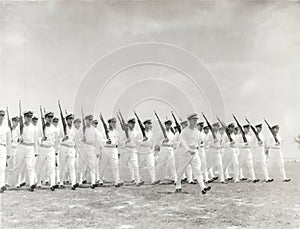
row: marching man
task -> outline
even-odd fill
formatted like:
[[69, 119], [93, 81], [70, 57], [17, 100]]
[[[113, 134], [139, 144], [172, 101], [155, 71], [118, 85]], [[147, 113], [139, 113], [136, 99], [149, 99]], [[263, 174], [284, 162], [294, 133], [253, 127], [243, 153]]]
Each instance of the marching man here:
[[93, 119], [93, 115], [90, 114], [85, 117], [86, 125], [86, 129], [82, 131], [81, 146], [82, 146], [80, 151], [78, 151], [80, 154], [82, 160], [78, 161], [81, 162], [79, 165], [79, 170], [83, 175], [86, 168], [88, 170], [90, 174], [91, 184], [90, 188], [93, 189], [97, 187], [96, 182], [96, 158], [97, 160], [96, 151], [96, 147], [100, 142], [100, 134], [97, 129], [92, 126]]
[[179, 163], [177, 173], [176, 189], [175, 192], [181, 192], [181, 183], [180, 179], [187, 166], [191, 164], [193, 174], [197, 180], [201, 190], [202, 194], [204, 194], [212, 188], [206, 187], [203, 181], [203, 176], [201, 170], [201, 162], [199, 153], [198, 148], [203, 144], [201, 136], [199, 131], [196, 127], [197, 121], [199, 118], [197, 114], [193, 113], [188, 116], [187, 118], [189, 122], [189, 126], [182, 130], [181, 137], [181, 146], [184, 150], [178, 152], [180, 153], [178, 163]]
[[265, 180], [265, 182], [267, 182], [268, 183], [273, 181], [273, 179], [270, 179], [268, 172], [266, 159], [265, 150], [265, 140], [263, 135], [261, 131], [262, 131], [262, 124], [260, 123], [255, 126], [256, 130], [258, 135], [253, 137], [253, 161], [254, 165], [259, 163], [261, 166]]
[[109, 127], [108, 128], [108, 138], [107, 140], [106, 135], [104, 132], [101, 136], [101, 141], [103, 148], [102, 153], [102, 157], [100, 162], [100, 166], [99, 179], [100, 179], [99, 184], [101, 186], [103, 185], [104, 175], [108, 165], [110, 164], [110, 165], [116, 188], [120, 187], [124, 183], [120, 183], [119, 170], [118, 146], [119, 140], [119, 135], [117, 130], [116, 129], [116, 118], [113, 117], [108, 120]]
[[73, 125], [72, 125], [74, 117], [73, 114], [67, 114], [65, 118], [67, 123], [67, 135], [62, 138], [60, 145], [59, 159], [60, 163], [59, 162], [60, 169], [59, 167], [60, 175], [60, 181], [62, 182], [66, 180], [67, 175], [68, 173], [70, 178], [71, 184], [71, 189], [74, 190], [79, 186], [76, 182], [75, 160], [75, 155], [76, 151], [75, 149], [77, 146], [75, 142], [75, 131]]
[[0, 193], [4, 193], [2, 192], [6, 191], [5, 180], [5, 176], [6, 162], [9, 157], [9, 156], [11, 153], [11, 132], [8, 126], [4, 125], [4, 120], [5, 112], [4, 110], [0, 110]]
[[143, 122], [145, 129], [146, 138], [143, 139], [143, 141], [140, 145], [139, 152], [138, 151], [139, 165], [140, 167], [146, 164], [148, 169], [152, 185], [158, 184], [161, 182], [157, 180], [156, 181], [155, 166], [154, 147], [153, 134], [151, 128], [152, 130], [152, 123], [151, 119], [148, 119]]
[[36, 170], [37, 176], [38, 186], [41, 186], [41, 172], [45, 165], [46, 168], [49, 173], [50, 187], [50, 191], [54, 191], [56, 187], [56, 183], [55, 180], [56, 176], [55, 169], [55, 162], [56, 156], [58, 153], [59, 135], [56, 128], [52, 123], [52, 120], [54, 116], [54, 112], [47, 112], [45, 115], [45, 125], [41, 142], [39, 150], [39, 154], [37, 159]]
[[132, 118], [128, 120], [127, 125], [123, 127], [128, 129], [128, 135], [130, 136], [123, 135], [122, 139], [121, 141], [124, 146], [124, 151], [123, 149], [120, 162], [120, 166], [129, 166], [129, 169], [132, 169], [133, 174], [136, 185], [138, 187], [144, 183], [140, 179], [139, 169], [138, 160], [137, 149], [143, 140], [141, 135], [138, 131], [134, 129], [135, 125], [135, 121], [136, 122], [134, 118]]
[[278, 133], [279, 131], [279, 125], [274, 125], [272, 128], [274, 135], [270, 136], [267, 142], [267, 146], [269, 150], [268, 159], [268, 165], [270, 169], [274, 162], [277, 162], [277, 164], [280, 170], [280, 172], [282, 179], [283, 182], [290, 182], [291, 180], [292, 179], [288, 179], [286, 175], [284, 161], [281, 149], [282, 140]]
[[158, 143], [160, 146], [160, 150], [159, 155], [157, 161], [157, 173], [160, 178], [159, 180], [162, 180], [164, 175], [165, 177], [167, 173], [166, 169], [168, 168], [171, 174], [171, 180], [175, 183], [177, 179], [176, 167], [175, 165], [174, 144], [175, 136], [172, 132], [171, 129], [172, 125], [172, 121], [171, 120], [167, 120], [164, 122], [165, 126], [165, 130], [167, 138], [165, 139], [162, 133], [160, 134], [158, 139]]
[[[38, 154], [38, 133], [36, 127], [32, 124], [32, 120], [33, 112], [31, 111], [25, 111], [24, 114], [24, 126], [22, 130], [19, 134], [20, 134], [18, 140], [19, 144], [16, 151], [16, 162], [14, 170], [13, 169], [14, 175], [13, 179], [16, 186], [19, 185], [20, 170], [22, 169], [24, 162], [25, 162], [27, 169], [29, 179], [30, 191], [34, 191], [35, 187], [36, 187], [34, 182], [35, 178], [35, 158]], [[21, 122], [21, 117], [19, 121]]]

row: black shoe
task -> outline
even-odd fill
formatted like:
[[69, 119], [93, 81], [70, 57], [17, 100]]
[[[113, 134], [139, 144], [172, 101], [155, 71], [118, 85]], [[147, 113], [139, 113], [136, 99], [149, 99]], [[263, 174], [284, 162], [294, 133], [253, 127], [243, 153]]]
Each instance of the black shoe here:
[[211, 179], [207, 181], [207, 183], [211, 183], [215, 180]]
[[204, 189], [202, 189], [201, 192], [203, 195], [206, 194], [206, 190]]
[[71, 190], [76, 190], [76, 184], [74, 185], [72, 185]]
[[227, 184], [227, 182], [223, 181], [219, 183], [226, 184]]
[[65, 189], [65, 186], [63, 185], [59, 185], [59, 189]]
[[87, 184], [87, 180], [83, 180], [82, 183], [83, 184]]
[[49, 185], [49, 184], [48, 180], [46, 183], [45, 181], [45, 185]]
[[230, 177], [226, 180], [230, 180], [229, 181], [234, 179], [232, 178], [234, 177]]
[[256, 183], [260, 181], [260, 179], [255, 179], [251, 182]]
[[214, 177], [211, 179], [216, 180], [220, 177]]
[[93, 189], [98, 185], [94, 184], [93, 184], [89, 187], [92, 189]]
[[290, 179], [284, 179], [283, 182], [290, 182], [292, 180]]
[[135, 184], [135, 180], [131, 180], [132, 185], [134, 182]]
[[120, 186], [124, 186], [123, 185], [122, 181], [121, 183], [118, 183], [114, 186], [117, 188], [122, 187]]
[[266, 180], [266, 183], [269, 183], [274, 181], [274, 179], [270, 179]]
[[160, 183], [160, 180], [157, 180], [152, 183], [150, 184], [152, 185], [156, 185]]
[[189, 182], [187, 183], [194, 185], [198, 183], [194, 181], [193, 181]]
[[79, 183], [77, 183], [73, 186], [75, 186], [75, 188], [79, 187]]
[[246, 179], [248, 178], [242, 178], [239, 180], [244, 181], [248, 180]]
[[59, 185], [58, 185], [51, 186], [55, 189], [58, 189], [59, 187]]
[[1, 186], [0, 192], [3, 193], [5, 193], [3, 192], [7, 190], [7, 189], [4, 185], [2, 188]]
[[37, 185], [36, 189], [37, 187], [37, 189], [41, 189], [41, 185]]
[[144, 181], [140, 181], [139, 184], [142, 185], [144, 184]]
[[55, 189], [55, 186], [51, 186], [50, 189], [51, 191], [55, 191], [56, 187]]
[[211, 190], [211, 186], [208, 186], [203, 189], [206, 191], [206, 192], [210, 190]]
[[34, 188], [35, 189], [34, 185], [32, 185], [29, 187], [29, 191], [34, 192]]
[[20, 184], [20, 188], [21, 187], [26, 185], [26, 182], [24, 182]]
[[103, 186], [103, 183], [102, 182], [98, 184], [99, 187]]
[[181, 193], [182, 192], [181, 188], [177, 188], [179, 189], [175, 189], [175, 193]]

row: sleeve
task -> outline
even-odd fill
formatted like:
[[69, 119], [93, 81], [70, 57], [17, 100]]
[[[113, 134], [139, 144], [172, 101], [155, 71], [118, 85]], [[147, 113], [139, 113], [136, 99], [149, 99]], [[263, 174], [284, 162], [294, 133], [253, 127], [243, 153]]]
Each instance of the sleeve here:
[[7, 155], [10, 156], [11, 154], [12, 149], [11, 142], [12, 144], [11, 136], [11, 132], [9, 128], [8, 127], [6, 134], [6, 141]]
[[186, 152], [188, 151], [192, 151], [188, 145], [187, 143], [187, 139], [188, 137], [185, 131], [183, 131], [181, 135], [180, 142]]

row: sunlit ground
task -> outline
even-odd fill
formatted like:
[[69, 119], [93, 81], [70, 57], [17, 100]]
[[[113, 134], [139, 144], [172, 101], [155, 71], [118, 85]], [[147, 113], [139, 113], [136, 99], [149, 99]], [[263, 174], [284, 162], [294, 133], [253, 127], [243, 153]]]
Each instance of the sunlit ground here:
[[[161, 185], [155, 186], [145, 185], [138, 188], [129, 184], [118, 189], [108, 184], [104, 187], [93, 190], [89, 188], [80, 188], [74, 191], [68, 189], [52, 192], [45, 188], [32, 193], [24, 189], [16, 191], [10, 190], [1, 195], [1, 218], [3, 228], [21, 227], [26, 228], [83, 228], [87, 227], [100, 228], [240, 228], [244, 227], [255, 228], [300, 228], [300, 163], [286, 163], [287, 175], [293, 180], [289, 183], [283, 183], [278, 179], [268, 184], [260, 182], [256, 184], [245, 182], [237, 184], [231, 183], [225, 184], [213, 183], [211, 191], [205, 195], [200, 194], [198, 185], [183, 185], [183, 194], [170, 194], [174, 189], [174, 185]], [[259, 172], [257, 177], [261, 177]]]

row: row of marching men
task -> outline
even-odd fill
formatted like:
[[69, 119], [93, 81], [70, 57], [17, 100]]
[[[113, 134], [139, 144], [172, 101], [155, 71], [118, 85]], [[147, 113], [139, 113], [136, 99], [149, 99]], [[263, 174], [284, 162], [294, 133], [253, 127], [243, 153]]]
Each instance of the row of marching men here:
[[[197, 114], [193, 113], [187, 116], [187, 120], [176, 126], [177, 132], [172, 131], [172, 121], [168, 120], [162, 123], [157, 115], [161, 130], [159, 136], [154, 140], [151, 119], [144, 120], [141, 131], [135, 128], [136, 118], [131, 118], [125, 123], [121, 123], [123, 131], [119, 132], [116, 128], [117, 118], [112, 118], [103, 123], [105, 131], [101, 134], [96, 127], [96, 123], [92, 115], [85, 116], [83, 120], [74, 118], [73, 114], [67, 114], [64, 118], [66, 122], [66, 128], [63, 135], [58, 125], [58, 121], [53, 112], [47, 112], [42, 130], [37, 126], [37, 118], [33, 116], [33, 111], [24, 111], [24, 126], [21, 133], [18, 127], [19, 117], [13, 117], [11, 131], [3, 122], [6, 111], [0, 110], [0, 153], [1, 158], [0, 181], [1, 193], [6, 190], [5, 182], [14, 187], [23, 186], [26, 173], [29, 186], [29, 190], [33, 191], [42, 185], [42, 181], [49, 179], [51, 191], [63, 186], [63, 181], [69, 180], [71, 184], [71, 189], [75, 190], [83, 181], [89, 175], [91, 189], [103, 185], [104, 176], [109, 166], [114, 179], [115, 187], [123, 186], [123, 180], [120, 176], [124, 169], [129, 169], [132, 179], [138, 187], [143, 184], [140, 172], [140, 167], [146, 166], [149, 172], [151, 184], [155, 185], [167, 176], [176, 184], [175, 192], [181, 192], [181, 181], [185, 173], [190, 183], [196, 180], [203, 195], [212, 188], [206, 185], [217, 179], [224, 184], [226, 180], [234, 179], [234, 183], [245, 179], [241, 167], [246, 164], [253, 182], [257, 182], [253, 165], [253, 157], [261, 163], [265, 181], [272, 182], [268, 173], [265, 148], [269, 148], [268, 165], [275, 161], [278, 163], [283, 181], [288, 182], [285, 172], [284, 163], [281, 151], [281, 140], [278, 135], [279, 125], [271, 127], [272, 135], [266, 142], [261, 134], [262, 124], [255, 126], [257, 138], [251, 137], [249, 131], [252, 126], [248, 124], [238, 128], [233, 124], [226, 126], [220, 121], [211, 125], [207, 120], [207, 126], [200, 122]], [[233, 179], [228, 173], [233, 167]], [[214, 173], [218, 172], [218, 178]]]

